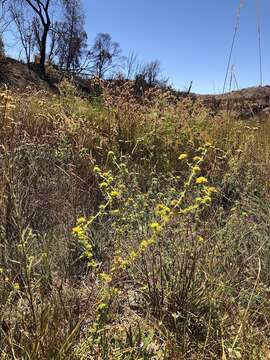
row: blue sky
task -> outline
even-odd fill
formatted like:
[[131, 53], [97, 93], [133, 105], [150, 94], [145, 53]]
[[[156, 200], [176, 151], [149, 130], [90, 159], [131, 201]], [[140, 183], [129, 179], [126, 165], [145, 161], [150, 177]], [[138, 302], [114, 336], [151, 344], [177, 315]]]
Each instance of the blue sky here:
[[[125, 54], [134, 49], [142, 61], [148, 61], [156, 58], [160, 60], [165, 74], [170, 77], [171, 81], [176, 88], [185, 89], [193, 79], [194, 83], [193, 91], [204, 93], [221, 92], [225, 76], [227, 60], [235, 25], [237, 9], [239, 5], [239, 0], [83, 0], [86, 17], [86, 25], [90, 44], [98, 32], [107, 32], [111, 34], [114, 40], [119, 42]], [[235, 74], [240, 87], [258, 85], [260, 80], [259, 71], [258, 39], [255, 1], [261, 4], [262, 45], [264, 84], [270, 84], [270, 0], [246, 0], [241, 15], [239, 31], [232, 59]]]
[[[236, 22], [236, 15], [240, 0], [82, 0], [86, 18], [86, 29], [90, 46], [93, 42], [96, 34], [100, 32], [109, 32], [114, 40], [120, 43], [124, 55], [128, 55], [129, 51], [135, 50], [141, 62], [145, 62], [157, 59], [160, 60], [164, 75], [170, 78], [171, 83], [176, 89], [185, 90], [193, 80], [193, 91], [200, 93], [218, 93], [222, 92], [229, 52]], [[270, 84], [270, 0], [242, 0], [244, 4], [241, 14], [239, 31], [237, 36], [231, 64], [234, 65], [234, 73], [240, 88], [257, 85], [260, 83], [256, 3], [260, 4], [262, 43], [263, 84]], [[11, 32], [8, 36], [7, 52], [12, 56], [18, 56], [18, 44], [12, 40]]]

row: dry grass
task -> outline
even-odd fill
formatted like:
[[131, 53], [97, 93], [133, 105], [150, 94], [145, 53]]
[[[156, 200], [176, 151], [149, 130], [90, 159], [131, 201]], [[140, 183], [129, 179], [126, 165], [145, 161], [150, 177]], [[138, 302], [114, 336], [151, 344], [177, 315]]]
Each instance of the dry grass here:
[[69, 83], [61, 84], [62, 97], [43, 93], [14, 95], [3, 92], [1, 100], [0, 216], [1, 220], [0, 275], [0, 314], [1, 318], [0, 345], [2, 359], [266, 359], [269, 351], [269, 271], [270, 267], [269, 224], [270, 127], [267, 119], [241, 122], [223, 114], [213, 115], [199, 103], [187, 98], [178, 102], [169, 94], [154, 89], [140, 101], [132, 93], [128, 83], [115, 89], [103, 88], [103, 98], [82, 99]]

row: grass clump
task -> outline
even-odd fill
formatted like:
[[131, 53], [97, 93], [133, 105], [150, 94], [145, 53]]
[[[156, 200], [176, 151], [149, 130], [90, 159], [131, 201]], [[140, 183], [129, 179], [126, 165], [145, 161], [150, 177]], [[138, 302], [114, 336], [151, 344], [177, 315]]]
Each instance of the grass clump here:
[[138, 100], [128, 83], [113, 90], [103, 84], [103, 94], [96, 98], [82, 98], [70, 84], [62, 84], [60, 96], [45, 94], [11, 94], [3, 92], [1, 100], [0, 216], [1, 220], [0, 273], [1, 359], [266, 359], [269, 351], [269, 211], [269, 124], [251, 119], [247, 125], [224, 114], [213, 115], [201, 104], [190, 99], [177, 100], [167, 93], [154, 89]]

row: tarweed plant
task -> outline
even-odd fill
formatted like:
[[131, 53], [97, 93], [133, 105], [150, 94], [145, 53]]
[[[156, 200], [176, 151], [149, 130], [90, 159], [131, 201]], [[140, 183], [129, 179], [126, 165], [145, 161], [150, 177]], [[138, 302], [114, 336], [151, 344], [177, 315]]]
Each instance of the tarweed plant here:
[[178, 99], [168, 91], [152, 89], [139, 96], [129, 82], [117, 84], [96, 81], [94, 85], [96, 92], [88, 99], [68, 82], [61, 83], [61, 96], [43, 93], [33, 94], [16, 94], [4, 89], [0, 99], [0, 218], [0, 280], [0, 351], [2, 359], [266, 359], [269, 354], [269, 201], [269, 123], [252, 119], [245, 123], [225, 114], [213, 114], [199, 102], [190, 97]]

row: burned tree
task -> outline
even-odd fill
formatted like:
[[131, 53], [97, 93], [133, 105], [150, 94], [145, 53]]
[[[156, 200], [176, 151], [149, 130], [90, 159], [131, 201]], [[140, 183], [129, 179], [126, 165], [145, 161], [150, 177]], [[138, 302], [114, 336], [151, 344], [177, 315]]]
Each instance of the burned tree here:
[[107, 73], [111, 73], [116, 70], [119, 66], [120, 61], [122, 60], [121, 53], [121, 49], [119, 43], [112, 41], [111, 35], [106, 33], [101, 33], [96, 36], [95, 42], [89, 54], [91, 64], [90, 68], [92, 73], [99, 78], [103, 78]]
[[56, 48], [57, 46], [57, 51], [59, 66], [68, 72], [73, 71], [78, 71], [80, 68], [82, 56], [84, 55], [87, 45], [87, 35], [84, 29], [84, 21], [85, 21], [80, 0], [63, 0], [64, 14], [63, 21], [58, 24], [57, 32], [58, 34]]
[[46, 54], [47, 42], [50, 29], [51, 25], [50, 8], [53, 0], [16, 0], [23, 5], [27, 5], [34, 13], [40, 25], [40, 39], [39, 37], [40, 62], [38, 65], [38, 69], [41, 77], [44, 78], [45, 76], [45, 68]]

